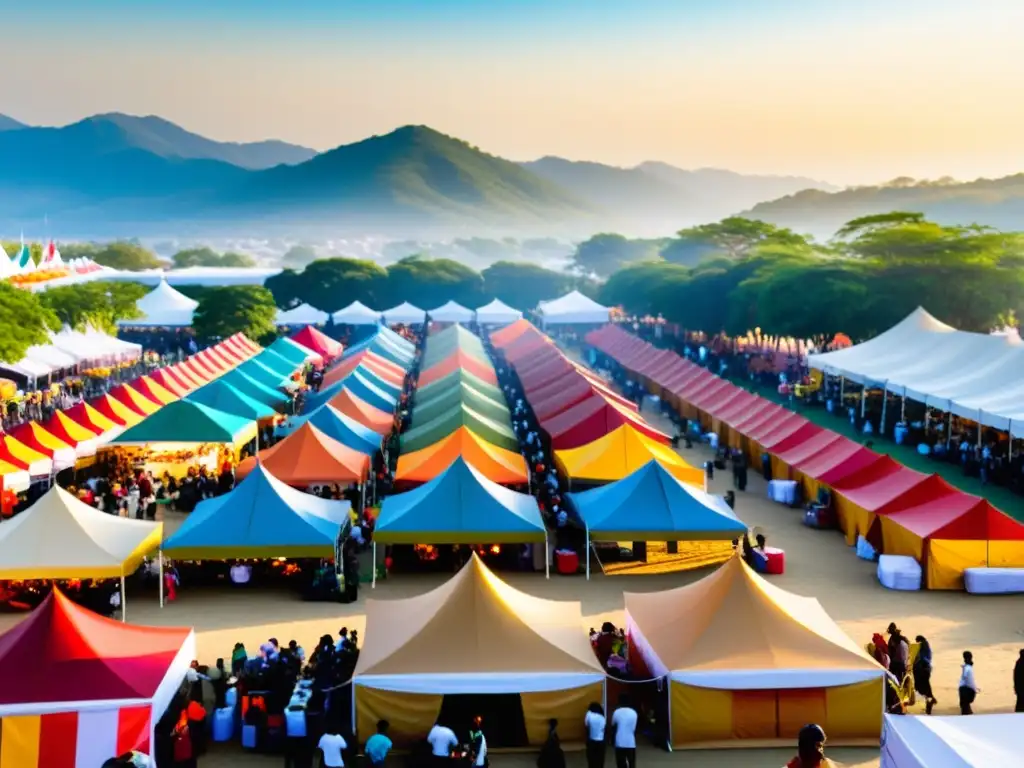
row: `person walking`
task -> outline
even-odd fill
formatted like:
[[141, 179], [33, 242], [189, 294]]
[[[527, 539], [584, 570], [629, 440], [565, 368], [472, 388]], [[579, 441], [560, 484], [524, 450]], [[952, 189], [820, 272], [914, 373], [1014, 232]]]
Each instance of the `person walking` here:
[[612, 716], [612, 725], [617, 768], [636, 768], [636, 731], [638, 720], [638, 713], [632, 706], [628, 695], [624, 693], [619, 696], [618, 706]]
[[973, 666], [973, 654], [969, 651], [963, 651], [963, 658], [964, 661], [958, 687], [960, 708], [962, 715], [969, 715], [973, 714], [972, 705], [980, 691], [976, 683]]
[[925, 698], [926, 708], [926, 714], [930, 715], [937, 700], [934, 697], [931, 684], [932, 666], [932, 652], [929, 641], [919, 634], [915, 640], [919, 647], [913, 667], [913, 676], [915, 691]]
[[606, 718], [601, 704], [593, 701], [589, 706], [584, 722], [587, 733], [586, 750], [587, 768], [604, 768], [606, 746], [605, 742]]
[[1014, 685], [1014, 689], [1016, 696], [1015, 712], [1020, 713], [1024, 712], [1024, 648], [1019, 651], [1019, 657], [1015, 664], [1013, 675]]

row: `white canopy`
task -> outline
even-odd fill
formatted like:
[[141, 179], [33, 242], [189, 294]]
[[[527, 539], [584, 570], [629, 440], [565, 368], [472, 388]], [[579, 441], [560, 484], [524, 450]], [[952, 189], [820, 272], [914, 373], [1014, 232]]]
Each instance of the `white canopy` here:
[[452, 323], [467, 323], [472, 322], [474, 315], [473, 311], [461, 305], [454, 301], [448, 301], [447, 303], [428, 312], [431, 320], [435, 322]]
[[25, 356], [19, 361], [15, 363], [0, 363], [0, 369], [11, 371], [31, 379], [36, 379], [44, 377], [56, 371], [75, 367], [80, 362], [78, 358], [52, 345], [33, 345], [26, 350]]
[[155, 289], [147, 294], [136, 303], [137, 309], [142, 313], [140, 318], [118, 321], [119, 326], [184, 327], [191, 326], [193, 318], [198, 302], [186, 296], [170, 286], [167, 282], [162, 280]]
[[83, 332], [66, 328], [59, 333], [51, 335], [51, 341], [54, 346], [81, 362], [118, 361], [137, 359], [141, 356], [141, 345], [121, 340], [90, 328]]
[[276, 325], [281, 326], [300, 326], [317, 325], [326, 323], [329, 318], [329, 314], [318, 309], [307, 303], [303, 303], [298, 306], [286, 311], [279, 310], [276, 317]]
[[365, 325], [370, 325], [379, 324], [381, 317], [381, 312], [371, 309], [357, 300], [338, 311], [333, 315], [334, 324]]
[[1017, 334], [983, 334], [960, 331], [939, 321], [922, 308], [918, 308], [896, 326], [868, 341], [843, 350], [808, 356], [808, 366], [870, 386], [881, 386], [891, 392], [997, 429], [1008, 430], [1015, 437], [1024, 437], [1024, 344]]
[[476, 321], [482, 325], [505, 325], [514, 322], [522, 317], [522, 313], [512, 308], [496, 298], [489, 303], [476, 309]]
[[423, 310], [407, 302], [403, 303], [383, 312], [384, 321], [388, 325], [394, 325], [401, 324], [405, 325], [418, 324], [422, 324], [426, 322], [426, 312]]
[[609, 308], [603, 306], [575, 290], [555, 300], [540, 303], [538, 311], [542, 318], [543, 326], [558, 324], [592, 324], [607, 323], [609, 319]]
[[1017, 714], [993, 714], [968, 717], [942, 716], [885, 716], [882, 740], [881, 768], [975, 768], [1020, 764], [1024, 750], [1024, 716]]

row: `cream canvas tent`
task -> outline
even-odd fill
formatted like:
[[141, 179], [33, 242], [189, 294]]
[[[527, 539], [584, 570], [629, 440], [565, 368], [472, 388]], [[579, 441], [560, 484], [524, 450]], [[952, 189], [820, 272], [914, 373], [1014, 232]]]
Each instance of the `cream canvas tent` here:
[[286, 311], [278, 310], [275, 322], [276, 326], [297, 326], [320, 325], [325, 324], [330, 317], [329, 313], [319, 310], [306, 302]]
[[357, 300], [333, 314], [333, 322], [337, 324], [362, 325], [374, 325], [379, 323], [381, 319], [381, 312], [371, 309]]
[[737, 556], [708, 577], [677, 589], [653, 593], [624, 593], [631, 659], [647, 668], [652, 676], [668, 676], [669, 724], [673, 747], [690, 748], [722, 744], [728, 746], [791, 745], [801, 727], [810, 721], [822, 724], [832, 744], [878, 743], [884, 705], [884, 670], [840, 629], [816, 600], [780, 590], [757, 575]]
[[426, 323], [426, 312], [408, 302], [404, 302], [401, 304], [386, 310], [382, 313], [386, 325], [395, 325], [402, 324], [406, 325], [421, 324]]
[[447, 303], [428, 312], [430, 318], [433, 322], [446, 323], [467, 323], [472, 322], [474, 315], [473, 311], [461, 305], [454, 301], [448, 301]]
[[541, 302], [537, 311], [541, 315], [543, 327], [559, 324], [601, 324], [609, 322], [609, 308], [603, 306], [575, 290], [566, 295], [548, 302]]
[[398, 600], [367, 600], [366, 638], [354, 674], [354, 724], [361, 740], [373, 732], [375, 723], [385, 716], [391, 723], [393, 736], [404, 743], [423, 738], [436, 720], [445, 694], [520, 694], [529, 744], [540, 744], [546, 739], [548, 718], [558, 717], [563, 740], [583, 740], [583, 718], [590, 702], [602, 700], [605, 676], [584, 631], [580, 603], [543, 600], [517, 591], [500, 580], [474, 555], [468, 564], [445, 584], [421, 596]]
[[147, 326], [152, 327], [186, 327], [191, 326], [198, 303], [170, 286], [166, 281], [162, 280], [155, 288], [139, 300], [136, 305], [141, 314], [140, 318], [120, 320], [117, 325], [133, 327]]
[[476, 309], [475, 313], [477, 322], [482, 325], [505, 325], [510, 324], [522, 318], [521, 312], [507, 305], [496, 298], [487, 304]]

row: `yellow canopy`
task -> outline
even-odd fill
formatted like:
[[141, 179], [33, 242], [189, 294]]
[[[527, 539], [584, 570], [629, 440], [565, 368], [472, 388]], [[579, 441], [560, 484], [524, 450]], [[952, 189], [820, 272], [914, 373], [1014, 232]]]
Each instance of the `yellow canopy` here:
[[693, 467], [686, 462], [672, 449], [644, 435], [628, 425], [624, 424], [601, 438], [577, 448], [555, 451], [555, 463], [573, 481], [599, 483], [619, 480], [635, 472], [653, 459], [681, 481], [702, 488], [706, 484], [703, 470]]
[[0, 580], [31, 579], [112, 578], [130, 574], [138, 568], [145, 555], [157, 548], [162, 538], [162, 523], [134, 520], [107, 514], [87, 505], [57, 486], [53, 487], [28, 509], [0, 526]]

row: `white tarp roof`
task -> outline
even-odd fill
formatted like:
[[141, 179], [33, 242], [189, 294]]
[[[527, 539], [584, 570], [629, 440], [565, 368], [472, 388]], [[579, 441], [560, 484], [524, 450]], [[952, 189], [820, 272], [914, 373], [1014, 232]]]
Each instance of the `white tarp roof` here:
[[383, 312], [385, 323], [389, 325], [402, 324], [422, 324], [426, 322], [426, 312], [408, 302], [404, 302]]
[[379, 323], [381, 318], [381, 312], [371, 309], [357, 300], [333, 314], [333, 321], [337, 324], [364, 325], [371, 325]]
[[538, 309], [545, 326], [555, 324], [575, 324], [606, 323], [609, 319], [609, 308], [603, 306], [575, 290], [561, 297], [547, 302], [541, 302]]
[[885, 716], [882, 740], [881, 768], [986, 768], [990, 766], [1019, 765], [1024, 754], [1024, 716], [1017, 714], [992, 714], [967, 717], [947, 716]]
[[303, 303], [298, 306], [286, 311], [279, 310], [276, 317], [276, 325], [281, 326], [302, 326], [324, 324], [329, 318], [329, 314], [314, 307], [307, 303]]
[[165, 281], [161, 281], [156, 288], [140, 299], [136, 305], [142, 316], [136, 319], [118, 321], [119, 326], [186, 327], [191, 326], [194, 313], [198, 305], [197, 301], [190, 298], [173, 288]]
[[922, 308], [918, 308], [894, 327], [874, 338], [846, 349], [808, 356], [809, 366], [862, 384], [885, 387], [888, 391], [997, 429], [1008, 430], [1016, 437], [1024, 437], [1024, 344], [1017, 334], [984, 334], [961, 331], [939, 321]]
[[83, 332], [66, 328], [59, 333], [51, 335], [52, 345], [79, 361], [130, 360], [140, 358], [142, 350], [141, 345], [124, 341], [90, 328]]
[[514, 322], [522, 317], [522, 312], [513, 309], [496, 298], [489, 303], [476, 309], [476, 318], [478, 323], [483, 324], [491, 324], [495, 325], [508, 324]]
[[447, 303], [435, 309], [429, 311], [429, 315], [432, 321], [437, 322], [464, 323], [472, 322], [474, 315], [473, 311], [461, 305], [454, 301], [448, 301]]
[[263, 285], [268, 278], [281, 273], [282, 268], [208, 267], [189, 267], [184, 269], [164, 270], [159, 269], [135, 271], [106, 269], [96, 274], [95, 279], [138, 282], [154, 286], [165, 280], [169, 285], [196, 285], [215, 286], [238, 285]]

